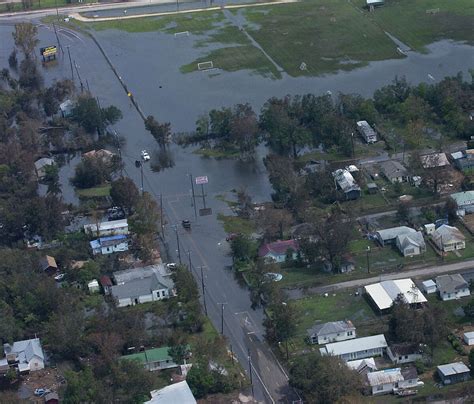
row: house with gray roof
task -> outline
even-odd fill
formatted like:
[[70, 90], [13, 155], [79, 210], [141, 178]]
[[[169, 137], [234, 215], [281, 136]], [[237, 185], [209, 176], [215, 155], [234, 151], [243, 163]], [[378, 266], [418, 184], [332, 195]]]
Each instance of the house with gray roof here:
[[414, 256], [419, 255], [426, 252], [426, 246], [423, 235], [420, 231], [417, 231], [408, 233], [401, 234], [396, 237], [396, 245], [404, 257], [410, 256]]
[[331, 343], [326, 344], [324, 347], [320, 348], [320, 352], [322, 356], [330, 355], [339, 357], [345, 361], [368, 358], [378, 356], [383, 356], [384, 353], [387, 347], [387, 343], [383, 334], [366, 337]]
[[465, 237], [461, 231], [456, 227], [443, 224], [434, 231], [431, 236], [433, 241], [439, 250], [445, 252], [453, 251], [463, 249], [465, 248]]
[[136, 268], [124, 271], [114, 274], [116, 285], [111, 287], [111, 294], [115, 299], [118, 307], [123, 307], [166, 299], [176, 295], [174, 283], [169, 274], [165, 274], [158, 267], [153, 265], [148, 267]]
[[395, 160], [389, 160], [380, 163], [380, 168], [383, 175], [386, 179], [392, 183], [403, 182], [408, 181], [408, 172], [406, 168], [399, 162]]
[[470, 379], [470, 369], [462, 362], [457, 362], [455, 363], [445, 364], [437, 367], [437, 372], [443, 384], [447, 385], [456, 383], [466, 381]]
[[457, 299], [471, 295], [470, 294], [470, 290], [468, 282], [463, 278], [461, 274], [450, 274], [446, 275], [443, 275], [436, 277], [436, 283], [439, 295], [442, 300], [445, 301]]
[[350, 172], [345, 169], [338, 169], [332, 173], [334, 179], [336, 184], [342, 191], [344, 193], [347, 200], [351, 200], [359, 198], [361, 194], [361, 189]]
[[56, 163], [55, 162], [52, 158], [48, 158], [44, 157], [37, 160], [34, 164], [37, 177], [41, 180], [45, 177], [47, 169], [47, 167], [52, 166]]
[[466, 213], [473, 213], [474, 211], [474, 191], [466, 191], [462, 192], [454, 193], [449, 196], [452, 200], [456, 202], [458, 209], [462, 210]]
[[377, 240], [382, 247], [388, 244], [396, 244], [397, 237], [401, 235], [408, 234], [413, 235], [417, 231], [407, 226], [400, 226], [396, 227], [380, 230], [375, 233]]
[[306, 331], [310, 342], [313, 344], [326, 344], [332, 342], [342, 341], [356, 338], [356, 328], [350, 320], [342, 321], [330, 322], [316, 325]]
[[17, 368], [20, 373], [26, 373], [32, 371], [37, 371], [43, 369], [45, 366], [44, 362], [45, 356], [39, 338], [35, 338], [27, 340], [17, 341], [12, 345], [5, 343], [3, 347], [4, 349], [5, 358], [0, 359], [0, 365], [2, 368], [6, 365]]

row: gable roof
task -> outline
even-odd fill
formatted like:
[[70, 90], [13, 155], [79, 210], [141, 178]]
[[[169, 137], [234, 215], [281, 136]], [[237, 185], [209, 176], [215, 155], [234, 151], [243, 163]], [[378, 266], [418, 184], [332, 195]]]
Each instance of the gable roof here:
[[4, 350], [5, 354], [13, 353], [17, 355], [17, 360], [21, 363], [29, 362], [35, 355], [43, 360], [44, 360], [44, 356], [39, 337], [34, 339], [24, 340], [14, 342], [12, 346], [8, 344], [4, 344]]
[[362, 372], [367, 369], [373, 370], [377, 370], [377, 367], [374, 358], [370, 357], [372, 358], [368, 358], [351, 361], [346, 362], [346, 364], [350, 369], [355, 370], [359, 373], [363, 373]]
[[420, 353], [420, 347], [418, 344], [414, 343], [401, 343], [399, 344], [393, 344], [389, 347], [394, 356], [408, 355]]
[[133, 280], [117, 285], [111, 287], [111, 294], [118, 299], [131, 298], [137, 298], [137, 297], [151, 294], [154, 290], [171, 289], [175, 286], [173, 282], [170, 278], [161, 277], [158, 273], [148, 277]]
[[460, 230], [455, 227], [444, 224], [437, 228], [432, 235], [433, 239], [436, 241], [442, 241], [443, 244], [445, 244], [453, 242], [464, 241], [465, 237]]
[[331, 322], [315, 325], [311, 329], [306, 330], [309, 336], [316, 335], [316, 336], [327, 335], [356, 329], [350, 320], [345, 321], [341, 321]]
[[407, 278], [408, 279], [389, 280], [374, 284], [368, 285], [364, 287], [366, 292], [371, 298], [380, 310], [389, 309], [400, 294], [408, 304], [421, 303], [427, 302], [427, 300], [411, 279]]
[[448, 293], [454, 293], [458, 290], [468, 288], [469, 286], [465, 279], [459, 274], [449, 274], [447, 275], [443, 275], [436, 277], [436, 282], [438, 289], [441, 294]]
[[383, 174], [389, 179], [391, 179], [401, 177], [405, 177], [409, 174], [408, 173], [407, 169], [399, 162], [395, 160], [389, 160], [380, 163], [380, 167]]
[[353, 339], [334, 343], [330, 343], [325, 345], [324, 349], [327, 354], [338, 356], [355, 352], [363, 351], [372, 349], [385, 348], [387, 347], [387, 343], [385, 338], [383, 334], [372, 336]]
[[[105, 231], [124, 228], [129, 226], [128, 225], [127, 219], [121, 219], [119, 220], [110, 221], [104, 222], [100, 222], [98, 225], [99, 231]], [[95, 223], [92, 223], [84, 225], [84, 231], [87, 232], [97, 232], [97, 224]]]
[[188, 404], [196, 404], [196, 401], [189, 386], [185, 380], [180, 382], [170, 385], [158, 390], [155, 390], [150, 393], [152, 398], [143, 404], [167, 404], [171, 403]]
[[398, 236], [403, 234], [416, 233], [416, 232], [417, 231], [412, 228], [405, 226], [397, 226], [399, 227], [395, 227], [386, 229], [378, 230], [376, 233], [383, 241], [392, 240], [396, 238]]
[[144, 364], [148, 363], [166, 361], [173, 361], [171, 356], [168, 354], [169, 348], [168, 346], [164, 346], [164, 347], [149, 349], [138, 353], [127, 355], [120, 357], [121, 360], [135, 360], [139, 362]]
[[397, 236], [397, 241], [402, 249], [404, 249], [410, 246], [414, 246], [418, 247], [421, 249], [427, 248], [426, 247], [423, 235], [420, 231], [416, 231], [415, 233], [403, 234]]
[[47, 255], [45, 256], [40, 258], [40, 266], [43, 271], [44, 271], [51, 267], [51, 268], [55, 268], [57, 269], [58, 267], [54, 257]]
[[54, 165], [55, 163], [55, 161], [53, 159], [44, 157], [39, 159], [34, 163], [36, 170], [39, 170], [47, 166]]
[[402, 374], [400, 368], [395, 368], [391, 369], [386, 369], [369, 373], [367, 374], [367, 378], [370, 386], [378, 386], [378, 385], [394, 383], [405, 380]]
[[272, 243], [268, 243], [261, 246], [258, 253], [259, 257], [264, 257], [269, 254], [280, 255], [285, 255], [289, 248], [295, 251], [299, 251], [299, 245], [296, 240], [290, 239], [292, 240], [277, 241]]
[[348, 170], [344, 169], [339, 169], [335, 171], [332, 174], [335, 180], [338, 184], [342, 191], [346, 193], [354, 190], [358, 191], [362, 190], [361, 189], [350, 172]]
[[102, 237], [96, 240], [92, 240], [90, 243], [91, 248], [94, 249], [103, 247], [112, 246], [120, 244], [126, 240], [127, 240], [127, 236], [125, 235], [113, 235], [115, 236]]
[[461, 207], [466, 205], [470, 205], [474, 204], [474, 191], [467, 191], [463, 192], [460, 192], [451, 194], [450, 197], [452, 199], [457, 203], [458, 207]]
[[105, 275], [102, 275], [99, 280], [102, 287], [108, 287], [113, 286], [113, 284], [109, 276]]
[[438, 371], [444, 376], [452, 376], [457, 374], [461, 374], [465, 373], [470, 372], [470, 369], [462, 362], [455, 362], [457, 363], [453, 363], [441, 365], [437, 367]]

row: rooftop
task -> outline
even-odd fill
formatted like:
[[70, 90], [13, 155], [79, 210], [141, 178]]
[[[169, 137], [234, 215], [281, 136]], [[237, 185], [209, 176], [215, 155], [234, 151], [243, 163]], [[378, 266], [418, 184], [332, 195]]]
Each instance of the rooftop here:
[[465, 240], [465, 237], [460, 230], [455, 227], [444, 224], [435, 230], [432, 236], [435, 241], [441, 239], [442, 243], [445, 244], [456, 241], [461, 241]]
[[455, 362], [457, 363], [452, 363], [438, 366], [437, 368], [439, 372], [445, 376], [450, 376], [463, 373], [470, 372], [470, 369], [462, 362]]
[[291, 239], [291, 240], [278, 241], [271, 243], [263, 244], [260, 248], [258, 254], [261, 257], [263, 257], [270, 253], [277, 255], [281, 255], [286, 254], [289, 248], [295, 251], [299, 251], [299, 243], [295, 240]]
[[[105, 231], [117, 229], [127, 227], [128, 225], [127, 219], [119, 219], [121, 220], [117, 220], [104, 222], [99, 223], [99, 231]], [[84, 229], [87, 233], [87, 231], [92, 232], [97, 232], [97, 224], [95, 223], [90, 223], [92, 224], [88, 224], [84, 225]]]
[[351, 321], [347, 320], [346, 321], [342, 321], [330, 322], [316, 325], [307, 330], [309, 336], [315, 335], [319, 336], [320, 335], [326, 335], [340, 332], [344, 332], [350, 330], [355, 330], [355, 328]]
[[374, 358], [366, 358], [364, 359], [356, 360], [352, 361], [348, 361], [346, 364], [350, 369], [355, 370], [360, 373], [362, 371], [366, 368], [377, 370], [377, 367]]
[[436, 277], [436, 282], [438, 289], [441, 294], [448, 293], [454, 293], [458, 290], [468, 288], [469, 286], [466, 280], [462, 276], [461, 274], [446, 274], [448, 275], [443, 275]]
[[136, 298], [140, 296], [149, 295], [152, 291], [162, 289], [172, 289], [174, 285], [173, 281], [168, 277], [163, 277], [158, 274], [154, 274], [148, 277], [134, 279], [111, 287], [111, 294], [118, 299], [131, 298]]
[[403, 234], [397, 236], [397, 240], [399, 243], [401, 248], [405, 248], [411, 245], [414, 245], [418, 247], [423, 249], [426, 248], [426, 247], [423, 235], [420, 231], [416, 231], [415, 233]]
[[40, 264], [41, 268], [43, 271], [51, 267], [53, 268], [57, 268], [57, 264], [54, 257], [47, 255], [40, 259]]
[[139, 362], [144, 364], [148, 363], [166, 361], [172, 361], [172, 357], [168, 354], [169, 346], [165, 346], [163, 347], [150, 349], [134, 354], [126, 355], [121, 357], [120, 359], [131, 360], [135, 360]]
[[389, 280], [378, 283], [365, 286], [366, 293], [370, 295], [371, 298], [380, 310], [390, 309], [395, 299], [401, 294], [408, 304], [422, 303], [427, 302], [427, 300], [411, 279], [407, 278], [408, 279]]
[[394, 383], [405, 380], [402, 374], [400, 368], [395, 368], [391, 369], [386, 369], [378, 371], [368, 373], [367, 378], [370, 386], [378, 386], [378, 385]]
[[451, 194], [450, 197], [457, 203], [458, 207], [462, 207], [462, 206], [474, 204], [474, 191], [467, 191], [463, 192], [460, 192]]
[[335, 171], [332, 174], [335, 180], [338, 184], [341, 189], [345, 192], [350, 192], [348, 191], [356, 190], [360, 191], [360, 187], [359, 186], [356, 182], [352, 175], [348, 170], [344, 169], [339, 169]]
[[399, 162], [395, 160], [389, 160], [380, 163], [380, 167], [383, 174], [389, 179], [391, 179], [399, 177], [405, 177], [409, 174], [408, 173], [407, 169]]
[[399, 235], [411, 233], [412, 234], [417, 232], [412, 228], [405, 226], [398, 226], [400, 227], [396, 227], [385, 229], [380, 230], [376, 232], [383, 241], [395, 239]]
[[383, 334], [372, 336], [353, 339], [334, 343], [330, 343], [325, 346], [325, 349], [328, 355], [329, 354], [337, 356], [355, 352], [363, 351], [372, 349], [383, 348], [387, 348], [387, 343]]
[[415, 354], [420, 352], [420, 347], [418, 344], [410, 343], [402, 343], [398, 344], [394, 344], [390, 345], [390, 351], [395, 355], [393, 356], [406, 355]]
[[449, 162], [445, 153], [431, 153], [433, 154], [424, 155], [420, 157], [422, 165], [425, 168], [429, 168], [440, 167], [449, 165]]
[[13, 345], [8, 344], [4, 344], [4, 350], [5, 354], [13, 353], [17, 355], [17, 360], [21, 363], [29, 362], [34, 356], [38, 356], [40, 358], [44, 360], [44, 356], [39, 337], [34, 339], [25, 340], [13, 342]]
[[432, 279], [428, 279], [430, 280], [427, 280], [423, 282], [422, 283], [425, 288], [435, 287], [436, 285], [436, 284]]
[[167, 404], [171, 403], [188, 404], [196, 404], [196, 401], [186, 381], [185, 380], [180, 382], [167, 386], [161, 389], [152, 391], [151, 394], [152, 399], [143, 404]]
[[34, 164], [36, 169], [38, 170], [46, 166], [53, 165], [55, 164], [55, 161], [53, 159], [44, 157], [37, 160]]

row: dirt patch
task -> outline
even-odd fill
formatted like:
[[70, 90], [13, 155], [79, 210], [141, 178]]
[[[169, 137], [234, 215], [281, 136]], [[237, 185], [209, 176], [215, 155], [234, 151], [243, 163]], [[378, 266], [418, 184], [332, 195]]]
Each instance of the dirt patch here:
[[[40, 388], [48, 389], [52, 391], [57, 392], [64, 381], [64, 379], [57, 369], [49, 368], [38, 371], [32, 372], [29, 374], [22, 377], [22, 382], [20, 388], [22, 395], [22, 399], [38, 400], [38, 397], [35, 397], [34, 394], [35, 389]], [[39, 402], [43, 402], [45, 400], [40, 399]]]

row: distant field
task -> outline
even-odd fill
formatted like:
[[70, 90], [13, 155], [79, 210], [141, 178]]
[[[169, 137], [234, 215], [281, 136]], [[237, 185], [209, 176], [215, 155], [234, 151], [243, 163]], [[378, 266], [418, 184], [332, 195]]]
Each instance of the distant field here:
[[[380, 25], [383, 30], [387, 31], [412, 48], [423, 52], [426, 45], [441, 39], [450, 39], [464, 41], [474, 44], [474, 1], [470, 0], [387, 0], [386, 5], [377, 9], [372, 13], [364, 12], [369, 19]], [[360, 8], [365, 4], [365, 0], [354, 0]], [[436, 10], [440, 11], [433, 14], [427, 13], [427, 10]]]
[[[240, 28], [244, 28], [269, 56], [291, 76], [313, 76], [361, 67], [372, 61], [405, 57], [397, 51], [397, 46], [384, 32], [389, 33], [416, 50], [425, 51], [425, 46], [437, 40], [445, 38], [474, 43], [474, 0], [391, 0], [370, 14], [364, 7], [365, 0], [304, 0], [298, 3], [253, 7], [194, 13], [103, 22], [79, 23], [80, 27], [88, 27], [95, 30], [116, 29], [134, 33], [158, 31], [172, 35], [178, 32], [187, 31], [191, 34], [192, 47], [201, 49], [201, 56], [195, 60], [191, 60], [180, 68], [182, 73], [197, 71], [197, 63], [212, 60], [215, 67], [225, 71], [236, 71], [246, 69], [275, 79], [281, 75], [261, 50], [253, 44]], [[431, 15], [425, 12], [439, 8], [439, 12]], [[303, 61], [307, 69], [300, 69]]]

